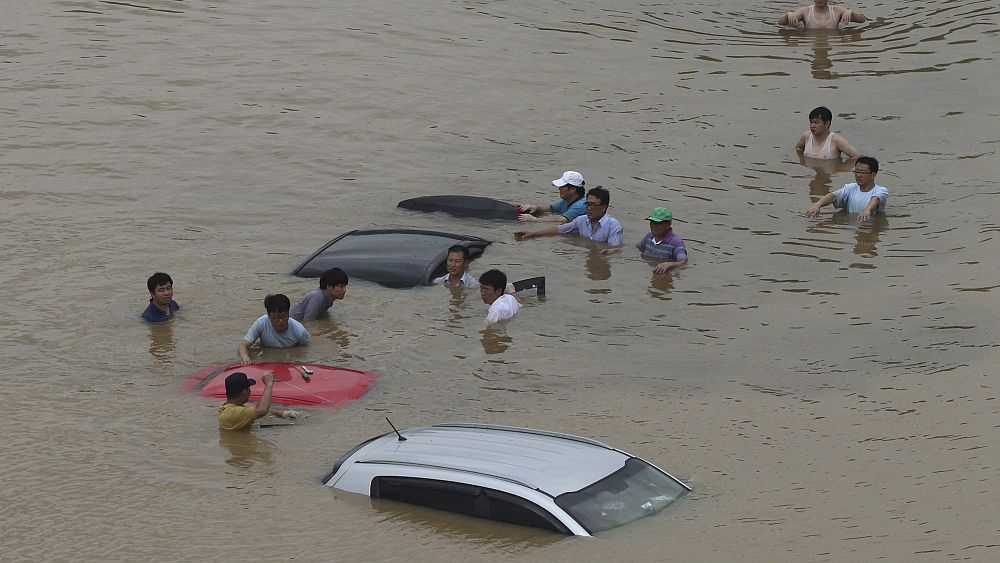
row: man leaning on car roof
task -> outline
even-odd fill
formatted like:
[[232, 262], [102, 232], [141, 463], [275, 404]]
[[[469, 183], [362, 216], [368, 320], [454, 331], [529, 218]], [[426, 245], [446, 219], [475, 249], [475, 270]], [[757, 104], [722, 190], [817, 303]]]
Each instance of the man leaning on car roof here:
[[251, 395], [250, 388], [256, 384], [256, 380], [249, 378], [242, 372], [234, 372], [227, 376], [225, 382], [227, 400], [218, 409], [218, 420], [219, 428], [223, 430], [245, 430], [250, 428], [257, 419], [270, 414], [281, 418], [296, 419], [300, 417], [300, 413], [293, 410], [270, 409], [274, 378], [270, 372], [264, 374], [261, 378], [264, 385], [264, 389], [256, 406], [252, 408], [245, 406]]

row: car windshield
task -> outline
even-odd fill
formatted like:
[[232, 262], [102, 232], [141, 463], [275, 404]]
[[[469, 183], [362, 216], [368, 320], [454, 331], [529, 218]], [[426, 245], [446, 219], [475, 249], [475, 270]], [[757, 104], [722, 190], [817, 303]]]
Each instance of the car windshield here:
[[561, 495], [555, 499], [556, 503], [592, 533], [616, 527], [645, 516], [657, 513], [687, 491], [679, 482], [639, 458], [630, 458], [622, 469], [594, 484], [579, 491]]

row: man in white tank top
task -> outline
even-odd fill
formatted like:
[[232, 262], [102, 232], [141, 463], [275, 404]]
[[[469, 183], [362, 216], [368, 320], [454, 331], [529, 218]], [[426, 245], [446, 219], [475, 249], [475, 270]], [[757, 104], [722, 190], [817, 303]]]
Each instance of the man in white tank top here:
[[831, 6], [827, 0], [815, 0], [812, 5], [805, 6], [784, 14], [778, 18], [778, 25], [798, 27], [801, 22], [805, 29], [836, 29], [841, 24], [846, 25], [852, 23], [863, 23], [868, 20], [864, 15], [841, 6]]
[[841, 135], [831, 131], [832, 113], [828, 108], [821, 106], [816, 108], [809, 113], [809, 129], [803, 133], [796, 145], [796, 150], [809, 158], [829, 160], [840, 160], [845, 155], [850, 159], [857, 159], [861, 153], [856, 149]]

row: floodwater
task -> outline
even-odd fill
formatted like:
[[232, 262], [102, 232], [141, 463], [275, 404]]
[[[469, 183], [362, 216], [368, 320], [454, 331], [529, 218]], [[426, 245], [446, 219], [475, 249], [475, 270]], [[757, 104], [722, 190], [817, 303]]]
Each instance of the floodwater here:
[[[999, 9], [990, 1], [893, 0], [857, 7], [874, 21], [855, 30], [829, 34], [780, 31], [772, 23], [790, 2], [258, 2], [106, 1], [5, 2], [0, 19], [0, 209], [4, 452], [0, 486], [0, 558], [15, 560], [434, 560], [927, 561], [1000, 559], [997, 343], [1000, 223], [996, 216], [1000, 106], [997, 102]], [[586, 540], [357, 498], [319, 485], [335, 458], [358, 442], [386, 431], [384, 416], [405, 427], [457, 420], [531, 426], [593, 437], [652, 460], [692, 485], [696, 491], [657, 516]], [[220, 437], [211, 402], [176, 392], [183, 379], [201, 366], [236, 358], [236, 345], [271, 291], [297, 297], [316, 284], [287, 275], [300, 259], [346, 230], [397, 226], [455, 231], [495, 240], [473, 271], [499, 266], [515, 279], [545, 274], [548, 297], [528, 296], [520, 315], [505, 328], [484, 330], [485, 307], [475, 292], [454, 297], [441, 287], [392, 290], [355, 280], [329, 320], [312, 322], [313, 346], [261, 356], [377, 371], [382, 377], [366, 398], [339, 410], [311, 412], [304, 424]], [[419, 195], [459, 193], [540, 204], [556, 198], [550, 181], [568, 168], [612, 189], [612, 207], [631, 245], [643, 235], [651, 207], [668, 205], [692, 255], [689, 268], [658, 280], [633, 248], [610, 258], [565, 238], [513, 241], [515, 225], [396, 210], [397, 201]], [[847, 168], [800, 161], [792, 148], [815, 105], [832, 107], [835, 129], [882, 164], [877, 179], [891, 191], [888, 216], [863, 225], [844, 215], [802, 216], [812, 199], [853, 180]], [[147, 301], [144, 279], [157, 269], [171, 273], [183, 314], [168, 325], [150, 327], [136, 320]]]

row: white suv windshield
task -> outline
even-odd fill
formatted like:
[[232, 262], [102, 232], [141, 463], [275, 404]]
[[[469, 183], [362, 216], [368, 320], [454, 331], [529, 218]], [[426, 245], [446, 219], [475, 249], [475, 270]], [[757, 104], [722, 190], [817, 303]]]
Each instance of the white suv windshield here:
[[577, 492], [563, 494], [555, 499], [556, 503], [572, 516], [591, 533], [613, 528], [643, 517], [657, 513], [677, 498], [686, 493], [687, 489], [673, 478], [638, 458], [630, 458], [623, 468], [598, 482]]

